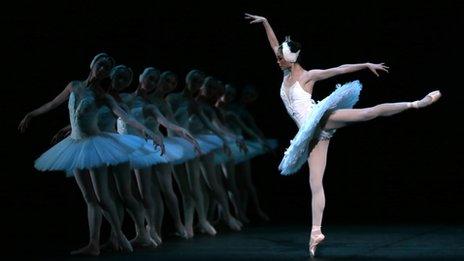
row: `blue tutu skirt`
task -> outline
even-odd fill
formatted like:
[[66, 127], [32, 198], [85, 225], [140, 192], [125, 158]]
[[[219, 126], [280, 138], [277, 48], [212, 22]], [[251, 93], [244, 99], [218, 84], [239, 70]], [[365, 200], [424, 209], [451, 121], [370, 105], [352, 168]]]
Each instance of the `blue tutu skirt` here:
[[69, 136], [57, 144], [52, 147], [40, 156], [35, 162], [35, 168], [42, 171], [65, 171], [69, 172], [75, 169], [89, 169], [102, 166], [116, 165], [125, 162], [129, 162], [131, 154], [144, 146], [144, 140], [132, 135], [125, 135], [103, 132], [92, 136], [80, 139], [75, 139]]
[[247, 160], [250, 158], [252, 152], [257, 150], [257, 149], [254, 143], [253, 144], [247, 141], [246, 142], [248, 150], [246, 153], [240, 149], [240, 148], [234, 139], [229, 139], [227, 143], [228, 147], [230, 148], [231, 154], [230, 156], [227, 155], [222, 148], [214, 153], [214, 160], [215, 164], [221, 164], [226, 163], [231, 161], [237, 164]]
[[249, 160], [255, 157], [268, 153], [272, 150], [276, 149], [278, 145], [278, 143], [276, 139], [266, 139], [265, 142], [268, 147], [265, 147], [261, 145], [262, 144], [255, 140], [247, 140], [247, 144], [249, 152], [248, 152], [246, 157], [245, 160]]
[[210, 150], [218, 149], [222, 148], [222, 147], [224, 143], [222, 139], [216, 135], [210, 134], [206, 134], [208, 135], [199, 135], [195, 137], [198, 137], [201, 141], [201, 142], [205, 144], [205, 146], [207, 145], [211, 148], [213, 148]]
[[134, 136], [135, 137], [143, 140], [144, 142], [143, 147], [137, 150], [130, 154], [130, 159], [131, 167], [137, 169], [141, 169], [155, 165], [163, 163], [167, 163], [168, 161], [165, 156], [161, 156], [161, 151], [158, 146], [156, 149], [152, 140], [146, 141], [140, 137]]
[[176, 164], [180, 164], [185, 162], [189, 160], [189, 156], [185, 153], [183, 146], [179, 145], [177, 139], [172, 137], [165, 137], [163, 140], [165, 147], [165, 152], [164, 157], [168, 163]]
[[202, 134], [204, 135], [194, 135], [199, 145], [203, 155], [219, 149], [222, 149], [223, 143], [223, 142], [218, 136], [214, 135], [206, 134]]
[[[218, 162], [226, 162], [230, 160], [233, 160], [235, 164], [238, 164], [252, 159], [258, 156], [265, 154], [269, 152], [268, 148], [265, 148], [261, 143], [255, 140], [251, 139], [246, 141], [247, 147], [247, 151], [246, 153], [241, 150], [240, 149], [235, 142], [229, 145], [231, 149], [232, 153], [232, 157], [228, 157], [223, 153], [219, 155], [221, 156], [217, 158]], [[277, 147], [277, 140], [273, 139], [267, 139], [265, 141], [269, 147], [273, 150]]]
[[186, 140], [186, 139], [178, 137], [169, 137], [164, 139], [166, 140], [164, 141], [168, 140], [173, 143], [182, 148], [183, 157], [179, 159], [174, 162], [175, 164], [179, 164], [195, 158], [197, 157], [193, 144]]
[[344, 84], [344, 85], [336, 85], [336, 90], [317, 104], [302, 125], [295, 137], [291, 140], [289, 148], [287, 149], [281, 162], [279, 168], [281, 175], [289, 175], [298, 171], [302, 165], [306, 163], [310, 152], [309, 149], [309, 144], [311, 140], [315, 138], [320, 129], [319, 123], [324, 116], [331, 111], [339, 109], [352, 108], [358, 100], [362, 85], [358, 80]]

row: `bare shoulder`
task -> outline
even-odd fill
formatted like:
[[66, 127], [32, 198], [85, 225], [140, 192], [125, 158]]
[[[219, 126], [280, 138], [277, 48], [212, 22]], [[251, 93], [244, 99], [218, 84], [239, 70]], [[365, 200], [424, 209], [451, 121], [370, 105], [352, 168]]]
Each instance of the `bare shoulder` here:
[[75, 91], [79, 89], [83, 84], [83, 82], [78, 80], [74, 80], [72, 81], [71, 81], [67, 84], [66, 89], [69, 89], [71, 91]]
[[307, 81], [314, 81], [317, 77], [317, 75], [323, 70], [317, 69], [313, 69], [305, 71], [304, 76]]
[[314, 72], [314, 70], [308, 70], [304, 72], [301, 78], [302, 88], [307, 92], [311, 94], [316, 80]]

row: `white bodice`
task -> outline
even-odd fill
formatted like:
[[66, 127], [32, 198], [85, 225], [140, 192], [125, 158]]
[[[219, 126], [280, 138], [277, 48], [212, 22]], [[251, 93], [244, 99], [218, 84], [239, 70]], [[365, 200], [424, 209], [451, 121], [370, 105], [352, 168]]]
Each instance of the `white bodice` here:
[[74, 90], [70, 93], [68, 103], [69, 115], [70, 119], [71, 129], [71, 137], [74, 139], [80, 139], [99, 133], [100, 131], [98, 127], [98, 110], [93, 92], [89, 88], [82, 87], [81, 94], [81, 98], [79, 101]]
[[308, 117], [316, 103], [312, 98], [311, 94], [305, 91], [297, 80], [293, 85], [289, 87], [285, 87], [283, 81], [281, 86], [280, 95], [285, 106], [289, 114], [296, 123], [299, 129], [300, 128], [305, 119]]

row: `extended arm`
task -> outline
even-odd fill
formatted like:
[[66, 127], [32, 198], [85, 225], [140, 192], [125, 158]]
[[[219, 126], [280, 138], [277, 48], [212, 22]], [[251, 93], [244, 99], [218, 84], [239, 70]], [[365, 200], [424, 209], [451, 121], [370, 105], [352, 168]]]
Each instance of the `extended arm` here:
[[36, 109], [26, 114], [25, 116], [20, 123], [18, 127], [18, 129], [22, 132], [24, 132], [28, 126], [30, 121], [32, 118], [48, 112], [54, 109], [66, 101], [72, 91], [72, 87], [73, 83], [71, 81], [65, 88], [65, 89], [52, 100], [43, 105]]
[[309, 81], [318, 81], [326, 79], [333, 77], [337, 75], [350, 73], [358, 71], [365, 69], [369, 69], [371, 71], [377, 76], [379, 76], [378, 71], [383, 71], [388, 73], [389, 67], [385, 66], [384, 63], [377, 64], [367, 63], [362, 63], [360, 64], [347, 64], [332, 68], [323, 70], [319, 69], [310, 70], [303, 75], [303, 80], [305, 83]]
[[247, 19], [251, 20], [250, 24], [258, 23], [262, 23], [265, 29], [267, 37], [271, 47], [276, 55], [277, 56], [278, 49], [279, 47], [279, 43], [275, 34], [271, 26], [266, 18], [261, 16], [253, 15], [246, 13], [245, 14], [245, 19]]

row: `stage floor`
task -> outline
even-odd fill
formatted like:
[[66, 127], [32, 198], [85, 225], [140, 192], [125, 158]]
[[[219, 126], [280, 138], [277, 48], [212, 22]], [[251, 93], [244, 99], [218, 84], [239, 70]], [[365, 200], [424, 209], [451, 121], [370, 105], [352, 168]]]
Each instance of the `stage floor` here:
[[[325, 242], [319, 246], [316, 260], [343, 260], [364, 259], [375, 260], [384, 259], [407, 260], [440, 260], [445, 259], [464, 260], [464, 226], [415, 225], [395, 225], [393, 226], [327, 226], [323, 228], [326, 238]], [[103, 253], [98, 259], [109, 260], [264, 260], [309, 260], [307, 246], [309, 235], [309, 229], [302, 226], [279, 226], [263, 225], [247, 227], [240, 233], [228, 232], [223, 232], [214, 237], [201, 235], [189, 240], [183, 240], [171, 237], [167, 237], [164, 244], [155, 249], [136, 250], [135, 252], [126, 254]], [[48, 256], [46, 260], [92, 260], [97, 258], [62, 256]]]

